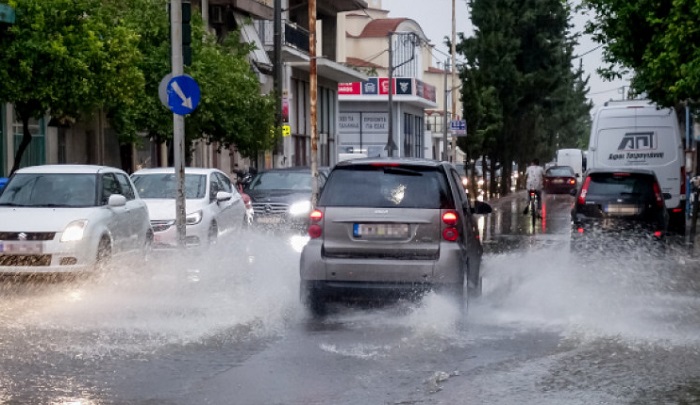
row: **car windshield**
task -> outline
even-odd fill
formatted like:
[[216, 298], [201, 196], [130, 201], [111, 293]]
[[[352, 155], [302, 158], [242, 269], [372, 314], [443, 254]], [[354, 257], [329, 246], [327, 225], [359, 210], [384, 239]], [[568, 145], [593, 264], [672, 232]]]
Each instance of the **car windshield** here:
[[319, 204], [324, 206], [351, 207], [402, 208], [420, 208], [433, 209], [450, 208], [448, 188], [445, 177], [436, 167], [403, 167], [350, 166], [337, 169], [333, 171], [322, 193]]
[[[175, 174], [171, 173], [154, 173], [150, 174], [136, 174], [131, 177], [138, 191], [140, 197], [146, 199], [176, 199], [177, 183]], [[206, 175], [202, 174], [185, 174], [185, 199], [203, 199], [206, 195]]]
[[0, 206], [47, 207], [88, 207], [97, 205], [96, 190], [96, 174], [42, 173], [21, 174], [14, 175], [0, 195]]
[[310, 172], [299, 172], [273, 171], [260, 173], [255, 177], [247, 189], [256, 191], [271, 190], [286, 190], [311, 191], [311, 177]]
[[547, 176], [558, 177], [572, 177], [574, 176], [574, 172], [572, 168], [568, 167], [553, 167], [549, 169], [548, 169], [546, 173]]

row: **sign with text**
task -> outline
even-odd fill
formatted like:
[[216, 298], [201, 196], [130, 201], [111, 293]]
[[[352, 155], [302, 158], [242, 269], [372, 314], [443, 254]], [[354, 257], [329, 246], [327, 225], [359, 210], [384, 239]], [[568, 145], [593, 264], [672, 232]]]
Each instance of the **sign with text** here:
[[362, 114], [362, 130], [363, 134], [368, 134], [377, 133], [386, 134], [388, 131], [388, 113], [374, 113], [366, 112]]
[[349, 83], [338, 83], [338, 95], [361, 95], [361, 82], [353, 82]]

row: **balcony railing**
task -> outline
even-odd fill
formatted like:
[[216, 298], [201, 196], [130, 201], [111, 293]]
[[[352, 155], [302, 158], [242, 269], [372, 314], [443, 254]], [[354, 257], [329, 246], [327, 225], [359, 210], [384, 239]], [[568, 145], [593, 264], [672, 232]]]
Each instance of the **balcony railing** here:
[[[309, 32], [302, 27], [287, 21], [283, 21], [282, 30], [283, 45], [295, 48], [301, 51], [308, 53], [309, 51]], [[262, 20], [257, 20], [256, 24], [259, 35], [264, 46], [269, 47], [274, 47], [274, 26], [272, 21]]]

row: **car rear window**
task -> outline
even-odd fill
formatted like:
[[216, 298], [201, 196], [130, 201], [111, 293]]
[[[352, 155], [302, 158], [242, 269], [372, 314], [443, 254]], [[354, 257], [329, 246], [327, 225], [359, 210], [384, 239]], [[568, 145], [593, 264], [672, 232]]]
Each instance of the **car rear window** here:
[[572, 177], [574, 176], [574, 172], [572, 168], [568, 167], [555, 167], [547, 170], [546, 175], [549, 176], [568, 176]]
[[618, 174], [609, 173], [590, 174], [591, 180], [588, 189], [588, 195], [609, 196], [618, 196], [622, 195], [633, 196], [639, 196], [648, 199], [654, 198], [654, 193], [653, 188], [654, 180], [651, 176], [625, 173]]
[[338, 167], [334, 169], [323, 191], [318, 205], [329, 207], [357, 207], [442, 209], [453, 208], [451, 201], [448, 182], [443, 171], [436, 167], [406, 166], [385, 166], [354, 165], [343, 167]]

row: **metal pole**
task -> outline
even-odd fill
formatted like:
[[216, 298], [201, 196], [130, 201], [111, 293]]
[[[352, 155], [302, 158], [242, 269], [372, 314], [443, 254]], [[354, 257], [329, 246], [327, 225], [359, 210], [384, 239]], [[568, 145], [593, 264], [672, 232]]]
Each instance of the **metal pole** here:
[[[451, 68], [451, 76], [452, 116], [451, 114], [452, 119], [457, 119], [457, 95], [455, 91], [456, 89], [456, 39], [456, 0], [452, 0], [452, 21], [451, 44], [451, 57], [453, 66]], [[456, 163], [456, 141], [453, 135], [450, 141], [452, 161]]]
[[444, 115], [443, 132], [443, 146], [442, 161], [449, 161], [448, 156], [448, 129], [447, 131], [448, 123], [448, 118], [447, 103], [448, 99], [447, 74], [447, 70], [449, 66], [449, 59], [446, 59], [444, 66], [444, 98], [443, 111]]
[[[177, 234], [178, 246], [184, 246], [186, 230], [185, 221], [184, 174], [184, 139], [185, 125], [184, 116], [173, 114], [173, 128], [174, 166], [177, 184], [175, 221]], [[181, 76], [183, 72], [182, 39], [182, 0], [171, 0], [171, 46], [172, 64], [171, 68], [173, 77]]]
[[282, 45], [282, 0], [274, 0], [273, 42], [274, 88], [276, 98], [275, 121], [276, 127], [280, 127], [282, 123], [282, 116], [281, 112], [282, 108], [282, 84], [283, 80], [282, 75], [282, 59], [281, 55]]
[[393, 157], [393, 154], [396, 147], [393, 136], [393, 69], [394, 71], [393, 62], [393, 32], [389, 32], [388, 35], [389, 44], [388, 51], [388, 57], [389, 61], [388, 66], [388, 135], [387, 144], [385, 148], [389, 157]]
[[317, 63], [316, 40], [316, 24], [317, 20], [316, 9], [316, 0], [309, 0], [308, 8], [309, 18], [309, 42], [310, 64], [310, 110], [311, 132], [311, 163], [312, 185], [312, 195], [311, 202], [313, 207], [317, 205], [319, 191], [318, 176], [318, 145], [317, 110]]

